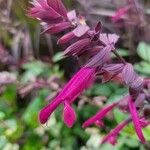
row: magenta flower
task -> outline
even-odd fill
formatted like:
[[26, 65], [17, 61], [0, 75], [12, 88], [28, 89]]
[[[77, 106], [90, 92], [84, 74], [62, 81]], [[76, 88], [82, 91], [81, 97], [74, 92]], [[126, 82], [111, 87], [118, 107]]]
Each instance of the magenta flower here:
[[67, 12], [64, 6], [61, 1], [62, 0], [34, 0], [34, 1], [30, 3], [34, 6], [30, 8], [28, 12], [28, 15], [31, 17], [35, 18], [44, 22], [50, 23], [54, 23], [60, 21], [58, 22], [62, 21], [62, 19], [67, 17]]
[[62, 2], [62, 0], [47, 0], [48, 5], [54, 9], [54, 10], [60, 14], [62, 15], [60, 16], [66, 17], [67, 15], [67, 11], [65, 7]]
[[[47, 121], [51, 114], [60, 104], [65, 103], [64, 118], [66, 124], [71, 127], [74, 122], [76, 117], [74, 117], [74, 112], [71, 108], [70, 104], [72, 104], [75, 99], [84, 91], [84, 89], [88, 88], [94, 82], [96, 70], [95, 68], [83, 68], [79, 70], [72, 78], [64, 87], [62, 90], [54, 100], [40, 111], [39, 115], [39, 119], [42, 124], [47, 122]], [[70, 122], [69, 121], [66, 117], [67, 116], [69, 116], [69, 118], [71, 118]], [[68, 115], [69, 112], [71, 112], [71, 117]]]
[[91, 44], [91, 40], [88, 38], [84, 38], [86, 39], [82, 39], [69, 46], [64, 52], [65, 55], [71, 55], [76, 54], [80, 52], [80, 54], [83, 49], [84, 51], [84, 47], [85, 48]]
[[76, 37], [73, 32], [68, 32], [70, 33], [67, 33], [58, 40], [57, 44], [65, 44]]
[[76, 39], [82, 36], [88, 32], [89, 28], [88, 26], [83, 24], [84, 25], [79, 25], [72, 31], [68, 33], [67, 33], [58, 40], [58, 44], [65, 44], [69, 42], [73, 39]]
[[52, 25], [51, 25], [48, 27], [45, 28], [47, 29], [43, 31], [43, 33], [47, 33], [54, 34], [59, 33], [67, 29], [71, 28], [71, 23], [69, 22], [63, 22], [59, 23], [56, 24]]
[[102, 144], [106, 142], [108, 142], [113, 145], [115, 145], [117, 142], [117, 137], [121, 130], [126, 126], [127, 126], [130, 121], [130, 119], [128, 119], [124, 121], [119, 124], [116, 128], [112, 129], [108, 135], [104, 137], [101, 143]]
[[[93, 49], [95, 45], [101, 45], [101, 44], [98, 39], [99, 39], [99, 34], [101, 30], [101, 23], [98, 23], [95, 28], [94, 30], [90, 31], [89, 32], [89, 27], [85, 24], [84, 23], [82, 24], [77, 26], [72, 32], [73, 34], [70, 33], [69, 36], [69, 40], [67, 38], [67, 42], [71, 39], [72, 39], [72, 35], [74, 35], [74, 37], [78, 38], [83, 36], [84, 34], [84, 37], [68, 47], [64, 52], [65, 55], [79, 55], [84, 52], [88, 50], [88, 48], [92, 47], [92, 49]], [[80, 22], [82, 22], [81, 19]], [[65, 42], [66, 44], [66, 41]]]
[[114, 103], [109, 105], [103, 108], [101, 109], [103, 110], [101, 110], [95, 115], [89, 119], [87, 121], [83, 123], [82, 127], [85, 128], [89, 126], [94, 123], [97, 123], [97, 121], [101, 121], [106, 115], [106, 114], [112, 110], [118, 103], [116, 102]]
[[[142, 128], [144, 128], [150, 124], [150, 122], [146, 120], [144, 116], [140, 118], [138, 117], [135, 105], [130, 95], [126, 95], [118, 102], [116, 102], [107, 106], [106, 106], [103, 108], [95, 115], [83, 123], [82, 127], [85, 128], [93, 124], [95, 124], [99, 127], [102, 127], [104, 124], [102, 120], [107, 114], [109, 112], [115, 107], [117, 106], [120, 109], [124, 111], [126, 111], [130, 110], [131, 114], [131, 117], [128, 117], [130, 118], [122, 122], [115, 128], [102, 140], [102, 144], [106, 142], [108, 142], [114, 145], [117, 143], [117, 137], [120, 132], [127, 124], [133, 120], [133, 123], [135, 127], [136, 132], [139, 138], [142, 143], [145, 143], [145, 139], [142, 132]], [[135, 102], [136, 102], [137, 105], [139, 101], [139, 98], [137, 98]], [[127, 106], [128, 104], [129, 106], [129, 107]]]
[[[122, 129], [126, 127], [131, 121], [131, 118], [130, 118], [126, 120], [125, 120], [118, 125], [118, 126], [111, 130], [109, 134], [104, 137], [101, 143], [102, 144], [106, 143], [104, 142], [109, 142], [110, 144], [115, 145], [117, 142], [117, 137], [119, 133], [120, 133]], [[150, 122], [146, 121], [144, 118], [140, 118], [142, 119], [139, 119], [139, 122], [142, 128], [147, 127], [150, 123]]]
[[122, 20], [122, 18], [128, 11], [130, 7], [128, 6], [124, 7], [121, 8], [116, 11], [114, 16], [112, 16], [111, 20], [112, 18], [112, 22], [116, 22], [120, 20], [121, 18]]
[[[44, 29], [43, 33], [47, 33], [54, 34], [64, 31], [70, 28], [74, 28], [73, 29], [70, 33], [67, 34], [67, 40], [64, 39], [66, 39], [66, 35], [65, 37], [63, 36], [58, 42], [58, 43], [63, 44], [67, 42], [73, 38], [74, 37], [78, 37], [78, 38], [85, 34], [89, 29], [89, 28], [86, 24], [84, 17], [78, 16], [76, 14], [75, 10], [67, 12], [67, 11], [63, 4], [61, 0], [34, 0], [31, 4], [34, 6], [28, 9], [28, 16], [35, 18], [38, 20], [40, 20], [45, 23], [43, 25]], [[71, 34], [71, 39], [70, 37]]]
[[[127, 113], [129, 112], [131, 114], [129, 118], [121, 123], [114, 129], [103, 139], [102, 143], [107, 142], [107, 141], [114, 145], [117, 141], [117, 136], [126, 125], [132, 120], [136, 131], [137, 135], [141, 142], [145, 143], [145, 139], [142, 132], [142, 128], [150, 124], [150, 122], [146, 120], [149, 114], [150, 107], [145, 104], [149, 102], [150, 96], [149, 92], [150, 86], [150, 79], [144, 79], [139, 76], [134, 70], [133, 66], [125, 61], [118, 53], [115, 47], [115, 45], [120, 37], [115, 34], [110, 34], [102, 33], [102, 27], [101, 22], [98, 22], [95, 28], [93, 29], [88, 26], [84, 17], [77, 15], [76, 11], [74, 10], [68, 12], [64, 6], [61, 0], [33, 0], [32, 5], [34, 7], [29, 8], [28, 15], [41, 21], [41, 24], [44, 28], [44, 32], [51, 34], [57, 34], [61, 32], [66, 32], [60, 38], [57, 43], [60, 44], [65, 44], [68, 46], [64, 52], [65, 55], [77, 56], [78, 58], [82, 57], [88, 60], [84, 65], [84, 67], [80, 69], [64, 87], [61, 92], [57, 95], [55, 99], [40, 111], [39, 116], [39, 120], [42, 124], [47, 122], [50, 116], [60, 104], [64, 105], [63, 114], [64, 123], [69, 127], [72, 127], [76, 120], [76, 114], [72, 106], [72, 104], [79, 95], [86, 89], [92, 85], [97, 75], [101, 78], [101, 82], [107, 82], [111, 80], [120, 81], [125, 84], [129, 87], [129, 93], [119, 101], [111, 104], [103, 108], [95, 115], [83, 123], [84, 128], [89, 126], [95, 124], [99, 127], [104, 126], [103, 119], [114, 107], [118, 107], [121, 110]], [[121, 19], [129, 10], [130, 6], [120, 8], [112, 18], [112, 20], [115, 22]], [[121, 62], [114, 64], [111, 58], [111, 53], [115, 54], [116, 58]], [[143, 115], [139, 117], [138, 116], [139, 111]]]
[[142, 132], [142, 128], [140, 122], [140, 120], [137, 113], [136, 106], [135, 106], [133, 101], [131, 97], [129, 97], [129, 110], [130, 110], [133, 122], [133, 123], [135, 127], [136, 132], [139, 139], [142, 143], [145, 143], [145, 139], [143, 133]]

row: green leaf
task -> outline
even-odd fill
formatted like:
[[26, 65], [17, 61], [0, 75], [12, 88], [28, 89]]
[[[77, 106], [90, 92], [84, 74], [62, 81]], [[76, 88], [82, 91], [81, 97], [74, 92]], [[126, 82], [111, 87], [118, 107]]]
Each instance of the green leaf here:
[[125, 113], [122, 112], [118, 109], [114, 109], [113, 114], [114, 112], [114, 117], [117, 122], [118, 123], [122, 122], [124, 120], [128, 117]]
[[43, 139], [40, 139], [42, 138], [32, 132], [29, 132], [27, 135], [26, 139], [25, 140], [25, 144], [23, 146], [22, 150], [41, 150], [43, 146], [43, 142], [42, 144], [43, 140], [42, 142]]
[[4, 147], [8, 142], [7, 138], [5, 136], [1, 135], [0, 138], [0, 149], [2, 150]]
[[[121, 48], [119, 49], [117, 49], [118, 54], [123, 57], [127, 57], [128, 56], [132, 54], [130, 53], [129, 50]], [[112, 53], [112, 58], [113, 58], [117, 57], [113, 54]]]
[[127, 89], [125, 88], [120, 88], [118, 89], [111, 94], [107, 101], [107, 104], [109, 104], [113, 102], [115, 102], [121, 99], [121, 97], [122, 99], [124, 95], [125, 96], [127, 92]]
[[150, 62], [150, 45], [149, 45], [144, 42], [140, 42], [137, 49], [137, 52], [140, 57], [146, 61]]
[[56, 53], [53, 57], [53, 62], [55, 62], [55, 63], [65, 58], [64, 54], [62, 53], [64, 52], [60, 52]]
[[139, 141], [135, 139], [129, 138], [125, 140], [125, 143], [130, 147], [135, 148], [139, 146]]
[[145, 137], [146, 140], [149, 141], [150, 141], [150, 126], [147, 127], [143, 129], [143, 133]]
[[49, 70], [48, 66], [40, 61], [34, 61], [27, 63], [22, 66], [25, 71], [25, 72], [22, 77], [22, 79], [21, 79], [23, 83], [25, 83], [31, 80], [32, 79], [33, 79], [38, 76], [43, 74], [44, 75], [46, 74], [44, 73], [48, 70]]
[[150, 75], [150, 63], [143, 61], [139, 63], [134, 65], [135, 70], [139, 72], [140, 73], [141, 73], [145, 75]]
[[28, 125], [32, 128], [32, 127], [34, 128], [38, 126], [39, 125], [38, 118], [38, 113], [39, 111], [42, 107], [44, 103], [44, 99], [37, 97], [39, 98], [37, 98], [31, 102], [25, 112], [24, 111], [23, 119], [26, 123]]
[[103, 84], [96, 84], [94, 85], [93, 86], [93, 87], [87, 90], [85, 93], [87, 96], [100, 96], [101, 95], [106, 96], [110, 96], [112, 92], [110, 87], [108, 86], [110, 85], [105, 84], [101, 85]]

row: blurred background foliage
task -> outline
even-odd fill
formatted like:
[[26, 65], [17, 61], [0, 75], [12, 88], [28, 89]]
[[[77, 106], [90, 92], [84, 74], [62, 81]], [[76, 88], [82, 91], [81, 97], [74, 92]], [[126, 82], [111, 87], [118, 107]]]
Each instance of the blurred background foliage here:
[[[95, 85], [82, 94], [74, 106], [77, 112], [77, 116], [78, 120], [73, 128], [69, 129], [65, 126], [62, 120], [62, 108], [60, 107], [52, 116], [49, 122], [44, 127], [38, 123], [38, 113], [41, 108], [54, 98], [54, 97], [61, 88], [79, 68], [80, 62], [78, 63], [76, 58], [65, 58], [62, 52], [63, 48], [57, 45], [57, 36], [53, 36], [40, 34], [42, 30], [38, 22], [26, 16], [26, 11], [29, 5], [30, 5], [28, 0], [0, 0], [0, 150], [86, 150], [139, 150], [150, 150], [150, 142], [143, 146], [137, 139], [132, 124], [125, 128], [119, 137], [118, 144], [114, 147], [109, 144], [99, 145], [102, 138], [104, 136], [118, 123], [127, 116], [117, 109], [112, 112], [105, 121], [106, 125], [104, 128], [92, 127], [84, 130], [80, 127], [84, 121], [91, 116], [105, 104], [118, 100], [127, 93], [127, 88], [115, 83], [100, 84], [98, 78]], [[69, 9], [75, 8], [88, 18], [91, 24], [93, 24], [99, 20], [101, 20], [103, 25], [103, 31], [107, 32], [118, 33], [121, 38], [118, 44], [119, 53], [127, 60], [133, 63], [137, 72], [143, 76], [148, 77], [150, 76], [150, 50], [149, 37], [150, 33], [148, 28], [150, 11], [150, 1], [142, 0], [142, 1], [147, 18], [147, 34], [143, 35], [139, 24], [135, 28], [128, 26], [119, 27], [118, 25], [112, 23], [109, 15], [124, 4], [123, 0], [84, 0], [80, 1], [74, 0], [64, 0], [65, 5]], [[143, 131], [148, 141], [150, 139], [150, 127], [148, 127]]]

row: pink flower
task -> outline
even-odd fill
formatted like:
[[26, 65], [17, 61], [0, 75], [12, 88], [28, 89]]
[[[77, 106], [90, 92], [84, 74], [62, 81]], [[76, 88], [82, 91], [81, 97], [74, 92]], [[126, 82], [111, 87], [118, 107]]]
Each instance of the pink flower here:
[[[63, 114], [68, 114], [69, 110], [73, 114], [72, 108], [71, 110], [70, 104], [72, 104], [75, 99], [87, 88], [94, 82], [96, 70], [95, 68], [87, 68], [83, 67], [85, 68], [81, 68], [72, 78], [64, 87], [62, 90], [54, 100], [40, 111], [39, 115], [39, 119], [42, 124], [47, 122], [48, 119], [53, 111], [61, 104], [65, 102], [65, 108], [67, 108], [67, 111], [63, 111], [66, 112]], [[66, 124], [68, 124], [68, 126], [71, 126], [74, 121], [74, 119], [72, 119], [71, 123], [69, 123], [65, 116], [65, 118], [64, 119]], [[73, 116], [74, 116], [75, 115], [70, 115]], [[71, 117], [73, 118], [75, 117]]]
[[[48, 33], [53, 34], [61, 32], [66, 30], [70, 28], [74, 28], [73, 29], [70, 33], [67, 34], [67, 40], [65, 40], [66, 38], [66, 36], [61, 38], [58, 42], [58, 43], [63, 44], [67, 42], [73, 38], [72, 35], [75, 37], [79, 37], [78, 38], [85, 34], [89, 29], [89, 27], [87, 26], [84, 18], [76, 15], [76, 11], [75, 10], [67, 12], [67, 11], [63, 4], [61, 0], [35, 0], [31, 3], [33, 6], [29, 8], [28, 12], [28, 16], [32, 17], [38, 20], [41, 20], [43, 24], [44, 29], [43, 33]], [[70, 37], [71, 34], [71, 39]]]
[[83, 50], [85, 50], [83, 49], [87, 47], [85, 46], [89, 46], [91, 44], [91, 40], [88, 38], [84, 38], [86, 39], [82, 39], [69, 46], [64, 52], [65, 55], [71, 55], [76, 54], [82, 51]]
[[57, 44], [64, 44], [68, 42], [76, 37], [73, 32], [68, 32], [70, 33], [67, 33], [58, 40]]
[[98, 23], [93, 31], [89, 31], [89, 27], [85, 24], [78, 25], [72, 32], [74, 34], [69, 34], [69, 40], [65, 41], [65, 43], [69, 41], [71, 38], [72, 40], [72, 35], [77, 38], [81, 37], [87, 33], [86, 37], [84, 37], [71, 45], [65, 50], [64, 54], [67, 55], [80, 55], [82, 52], [87, 51], [88, 48], [91, 47], [92, 47], [93, 50], [93, 48], [96, 43], [95, 41], [97, 41], [99, 37], [99, 34], [101, 30], [101, 23]]
[[114, 16], [112, 16], [111, 20], [112, 18], [112, 22], [116, 22], [120, 20], [128, 11], [130, 7], [128, 6], [124, 7], [123, 7], [117, 10]]
[[55, 25], [50, 25], [50, 26], [46, 28], [47, 29], [43, 31], [43, 33], [47, 33], [54, 34], [59, 33], [67, 29], [71, 28], [71, 23], [69, 22], [60, 22], [62, 23], [53, 24]]
[[48, 5], [52, 7], [53, 9], [64, 17], [67, 17], [67, 11], [65, 7], [62, 2], [62, 0], [47, 0]]
[[140, 120], [137, 113], [136, 106], [135, 106], [133, 101], [131, 97], [130, 96], [128, 101], [129, 103], [129, 109], [131, 113], [131, 118], [132, 116], [133, 123], [135, 127], [136, 132], [139, 139], [142, 143], [145, 143], [145, 139], [143, 133], [142, 132], [142, 128], [140, 122]]
[[51, 23], [55, 22], [56, 21], [61, 20], [65, 17], [66, 19], [67, 15], [67, 12], [64, 6], [61, 1], [62, 0], [34, 0], [31, 4], [34, 6], [30, 8], [29, 7], [28, 14], [29, 16], [35, 18], [44, 22]]
[[83, 123], [82, 127], [85, 128], [89, 126], [94, 123], [97, 123], [97, 121], [101, 121], [106, 115], [106, 114], [112, 110], [118, 103], [116, 102], [114, 103], [109, 105], [103, 108], [101, 109], [103, 110], [101, 110], [95, 115]]
[[69, 42], [73, 39], [76, 39], [82, 36], [88, 32], [89, 28], [87, 25], [78, 25], [74, 30], [68, 33], [67, 33], [58, 40], [58, 44], [65, 44]]
[[[110, 133], [105, 136], [102, 141], [101, 144], [104, 144], [105, 142], [109, 142], [110, 144], [115, 145], [117, 142], [117, 137], [118, 135], [124, 127], [126, 127], [129, 123], [130, 121], [131, 123], [131, 118], [130, 118], [126, 120], [125, 120], [122, 122], [116, 127], [110, 131]], [[150, 122], [147, 121], [143, 118], [142, 117], [139, 121], [140, 124], [143, 128], [149, 125], [150, 123]]]
[[115, 145], [117, 142], [117, 137], [120, 132], [130, 121], [130, 119], [128, 119], [124, 121], [119, 124], [116, 128], [112, 129], [110, 133], [106, 136], [104, 137], [101, 143], [102, 144], [106, 142], [108, 142], [112, 144], [113, 145]]

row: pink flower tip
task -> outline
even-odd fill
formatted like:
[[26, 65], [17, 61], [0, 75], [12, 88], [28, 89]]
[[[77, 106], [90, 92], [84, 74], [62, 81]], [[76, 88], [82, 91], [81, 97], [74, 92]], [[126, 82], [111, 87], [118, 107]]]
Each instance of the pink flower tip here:
[[129, 100], [129, 110], [130, 110], [133, 122], [137, 135], [139, 139], [142, 143], [145, 143], [145, 138], [142, 132], [142, 124], [140, 123], [140, 119], [139, 119], [135, 104], [134, 103], [132, 98], [130, 95]]
[[42, 109], [39, 113], [39, 120], [41, 124], [43, 124], [47, 122], [49, 115], [48, 117], [47, 113], [44, 112], [44, 109]]

